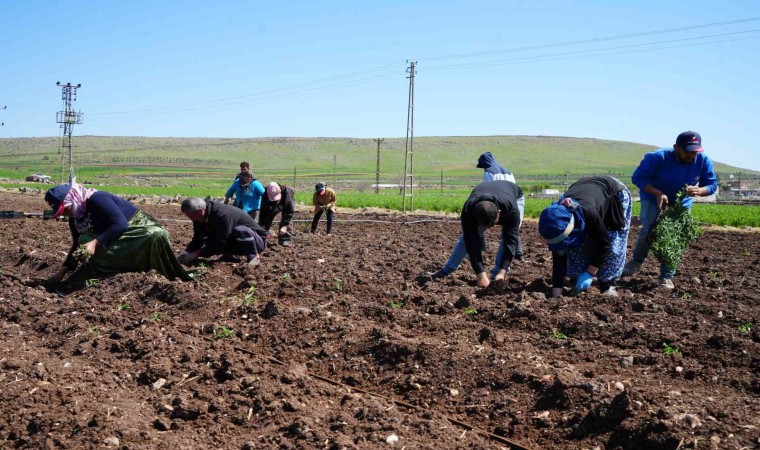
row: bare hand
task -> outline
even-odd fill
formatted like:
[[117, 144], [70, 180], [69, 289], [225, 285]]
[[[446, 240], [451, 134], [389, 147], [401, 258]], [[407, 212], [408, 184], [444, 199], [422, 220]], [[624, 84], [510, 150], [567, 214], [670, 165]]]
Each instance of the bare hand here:
[[667, 207], [669, 202], [668, 199], [667, 195], [663, 194], [660, 194], [657, 198], [657, 202], [659, 210], [665, 210]]
[[229, 204], [229, 202], [230, 198], [228, 197], [226, 197], [224, 201], [224, 204]]
[[96, 251], [96, 249], [98, 245], [98, 240], [94, 239], [82, 245], [85, 252], [89, 253], [90, 255], [94, 255]]
[[692, 197], [699, 196], [701, 195], [701, 188], [698, 186], [687, 186], [686, 191], [687, 194]]
[[482, 272], [478, 274], [478, 277], [477, 286], [481, 288], [487, 288], [490, 284], [491, 283], [489, 278], [486, 272]]

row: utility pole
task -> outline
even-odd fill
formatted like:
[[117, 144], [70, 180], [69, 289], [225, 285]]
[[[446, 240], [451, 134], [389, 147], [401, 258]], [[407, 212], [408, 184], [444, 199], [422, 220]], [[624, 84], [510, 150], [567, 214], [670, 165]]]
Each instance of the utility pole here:
[[383, 138], [375, 138], [377, 139], [373, 139], [377, 144], [376, 168], [376, 177], [375, 194], [379, 193], [380, 168], [380, 147], [381, 143], [386, 139]]
[[[411, 61], [407, 70], [409, 81], [408, 108], [407, 127], [405, 153], [403, 196], [403, 213], [406, 214], [407, 208], [407, 197], [410, 197], [410, 210], [414, 209], [413, 201], [414, 183], [413, 145], [413, 129], [414, 117], [413, 113], [414, 99], [414, 80], [416, 73], [416, 61]], [[409, 180], [409, 192], [407, 195], [407, 180]]]
[[81, 112], [74, 112], [72, 108], [72, 104], [76, 99], [77, 89], [81, 87], [81, 84], [72, 85], [71, 83], [62, 84], [58, 81], [56, 85], [62, 88], [63, 111], [59, 111], [56, 115], [56, 122], [60, 124], [60, 128], [64, 131], [62, 133], [61, 150], [62, 156], [61, 181], [64, 180], [65, 167], [68, 162], [69, 172], [69, 183], [72, 184], [77, 180], [74, 173], [74, 164], [71, 138], [74, 124], [82, 124], [82, 116]]
[[[5, 110], [6, 108], [7, 110], [7, 106], [2, 106], [4, 107], [0, 108], [1, 109]], [[4, 122], [2, 123], [0, 123], [0, 126], [4, 126]]]

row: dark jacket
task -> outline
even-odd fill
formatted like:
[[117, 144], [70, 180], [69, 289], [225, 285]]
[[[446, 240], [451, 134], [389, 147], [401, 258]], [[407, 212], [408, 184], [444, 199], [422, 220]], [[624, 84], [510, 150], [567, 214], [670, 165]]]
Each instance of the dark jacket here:
[[483, 201], [490, 201], [496, 204], [500, 212], [500, 216], [497, 224], [502, 226], [502, 237], [505, 247], [504, 257], [499, 268], [508, 270], [516, 252], [519, 235], [520, 215], [516, 200], [524, 195], [518, 185], [508, 181], [499, 180], [481, 182], [473, 190], [464, 205], [460, 217], [466, 249], [475, 273], [479, 274], [485, 271], [482, 258], [483, 244], [480, 238], [479, 225], [471, 211], [476, 204]]
[[[581, 179], [570, 186], [564, 195], [578, 202], [581, 206], [585, 223], [585, 228], [583, 232], [588, 242], [590, 259], [589, 264], [599, 268], [609, 252], [611, 244], [608, 231], [619, 231], [626, 227], [625, 212], [617, 196], [618, 192], [627, 188], [613, 177], [607, 176], [596, 176]], [[553, 281], [554, 287], [561, 287], [566, 273], [566, 256], [553, 253]]]
[[240, 226], [246, 226], [261, 236], [266, 237], [267, 231], [241, 209], [213, 201], [206, 200], [206, 217], [204, 222], [193, 222], [193, 238], [184, 252], [193, 252], [200, 249], [200, 257], [209, 257], [213, 255], [222, 254], [227, 246], [229, 237], [235, 227]]
[[283, 185], [279, 185], [281, 192], [281, 197], [279, 201], [275, 202], [271, 201], [266, 194], [262, 197], [261, 207], [259, 213], [259, 224], [268, 231], [276, 215], [280, 212], [282, 213], [280, 224], [280, 228], [289, 226], [295, 211], [295, 196], [292, 189]]
[[85, 215], [79, 219], [69, 218], [69, 226], [72, 237], [72, 246], [64, 263], [65, 267], [75, 268], [76, 264], [73, 258], [73, 254], [79, 246], [79, 239], [82, 234], [94, 235], [100, 244], [106, 248], [120, 237], [129, 228], [129, 222], [139, 209], [126, 200], [107, 192], [97, 191], [88, 198], [85, 203]]

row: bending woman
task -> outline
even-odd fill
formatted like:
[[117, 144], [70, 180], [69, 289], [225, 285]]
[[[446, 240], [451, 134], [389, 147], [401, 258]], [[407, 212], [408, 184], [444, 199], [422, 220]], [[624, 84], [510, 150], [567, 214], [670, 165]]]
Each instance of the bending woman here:
[[570, 186], [560, 200], [546, 207], [539, 218], [539, 232], [548, 245], [553, 257], [552, 284], [551, 298], [561, 296], [565, 277], [575, 278], [574, 293], [587, 290], [596, 276], [600, 291], [605, 295], [617, 296], [614, 283], [621, 276], [625, 261], [627, 240], [631, 219], [631, 196], [627, 188], [615, 178], [608, 176], [600, 176], [581, 179]]
[[89, 266], [99, 271], [108, 273], [121, 272], [141, 272], [153, 269], [170, 279], [190, 280], [190, 276], [179, 263], [170, 246], [168, 232], [150, 215], [140, 210], [128, 201], [107, 192], [87, 188], [79, 184], [61, 184], [47, 191], [44, 199], [54, 211], [53, 218], [64, 215], [69, 217], [69, 226], [72, 238], [72, 246], [61, 269], [48, 280], [53, 283], [57, 283], [70, 271], [74, 270], [77, 264], [75, 253], [80, 246], [89, 257], [88, 262]]

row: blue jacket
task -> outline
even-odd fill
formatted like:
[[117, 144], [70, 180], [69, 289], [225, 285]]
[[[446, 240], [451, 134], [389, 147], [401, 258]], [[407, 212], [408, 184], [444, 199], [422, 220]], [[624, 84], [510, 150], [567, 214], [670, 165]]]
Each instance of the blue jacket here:
[[239, 183], [239, 179], [236, 179], [224, 195], [230, 199], [234, 193], [235, 199], [233, 204], [247, 213], [253, 211], [257, 211], [260, 209], [261, 199], [265, 192], [265, 189], [261, 183], [256, 179], [252, 180], [247, 188], [240, 187]]
[[[718, 184], [717, 177], [714, 171], [712, 161], [703, 153], [698, 153], [693, 163], [684, 163], [677, 160], [673, 149], [663, 148], [645, 154], [643, 159], [632, 175], [632, 182], [639, 188], [642, 201], [656, 202], [655, 197], [644, 191], [645, 185], [650, 184], [668, 196], [669, 203], [673, 203], [678, 192], [683, 189], [685, 185], [706, 187], [709, 196], [717, 190]], [[681, 203], [686, 207], [691, 207], [692, 197], [686, 196]]]
[[511, 172], [497, 163], [491, 152], [484, 152], [479, 158], [476, 167], [484, 169], [483, 181], [505, 180], [515, 183], [515, 177]]

